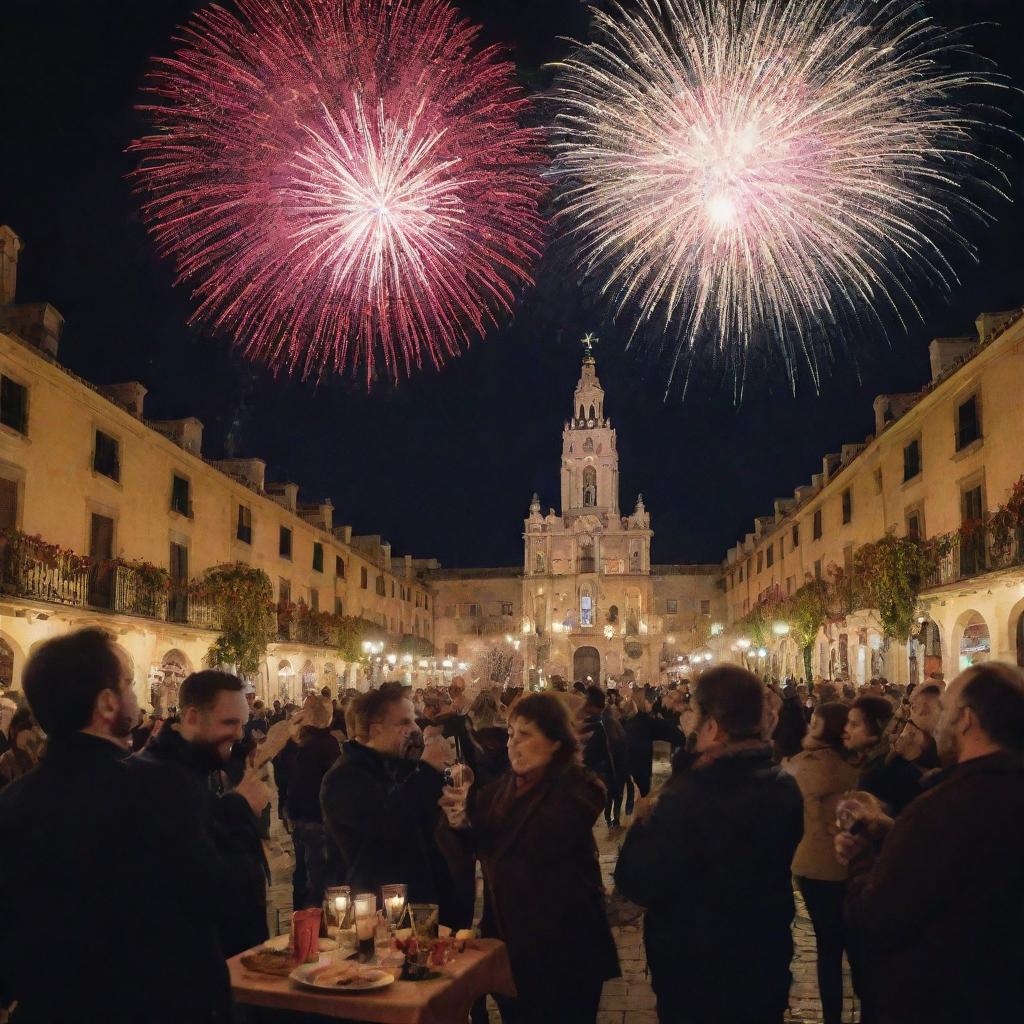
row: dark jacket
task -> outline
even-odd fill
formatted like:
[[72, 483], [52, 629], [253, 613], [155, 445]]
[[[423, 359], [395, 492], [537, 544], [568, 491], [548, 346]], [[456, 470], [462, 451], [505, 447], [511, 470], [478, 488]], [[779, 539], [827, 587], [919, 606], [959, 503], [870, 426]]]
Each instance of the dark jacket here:
[[854, 863], [847, 898], [847, 919], [866, 951], [865, 980], [879, 1005], [881, 1024], [1005, 1024], [1020, 1021], [1024, 997], [1024, 761], [1008, 752], [974, 759], [954, 767], [939, 783], [915, 799], [897, 819], [872, 866]]
[[287, 792], [287, 815], [292, 822], [318, 823], [322, 821], [322, 812], [320, 802], [320, 792], [323, 779], [340, 755], [340, 745], [328, 728], [307, 728], [303, 730], [291, 769]]
[[438, 803], [443, 787], [443, 776], [432, 767], [420, 761], [383, 755], [354, 740], [343, 744], [341, 755], [324, 778], [320, 796], [324, 823], [339, 850], [346, 868], [346, 882], [356, 891], [372, 891], [385, 884], [406, 882], [410, 901], [442, 904], [442, 924], [451, 898], [451, 882], [447, 865], [433, 837], [440, 813]]
[[627, 741], [629, 774], [637, 781], [650, 780], [653, 770], [653, 743], [657, 740], [666, 741], [674, 747], [681, 747], [685, 745], [685, 738], [675, 723], [642, 711], [622, 722]]
[[496, 726], [490, 726], [474, 730], [474, 738], [481, 749], [476, 774], [476, 782], [481, 787], [501, 777], [509, 769], [509, 759], [507, 746], [508, 736], [507, 729]]
[[697, 1019], [750, 1020], [779, 1016], [788, 1004], [794, 907], [790, 866], [803, 830], [803, 803], [797, 783], [774, 764], [768, 744], [721, 755], [707, 766], [689, 769], [668, 782], [649, 818], [634, 825], [627, 834], [615, 872], [616, 885], [623, 895], [647, 908], [645, 924], [646, 952], [663, 1021], [685, 1017], [684, 1007]]
[[267, 867], [260, 835], [259, 821], [246, 800], [239, 795], [220, 792], [218, 767], [204, 747], [185, 740], [177, 729], [165, 726], [134, 759], [166, 770], [182, 792], [196, 807], [205, 837], [216, 852], [216, 868], [219, 878], [217, 908], [222, 945], [228, 957], [266, 941], [269, 935], [266, 917], [266, 893]]
[[862, 767], [857, 784], [857, 789], [871, 793], [884, 803], [890, 815], [897, 816], [922, 791], [923, 769], [899, 755], [884, 753], [871, 759]]
[[502, 939], [507, 944], [518, 994], [525, 1004], [540, 1003], [553, 987], [569, 989], [620, 975], [617, 954], [606, 915], [604, 894], [593, 827], [605, 804], [605, 789], [593, 773], [575, 765], [551, 770], [547, 777], [526, 793], [517, 796], [512, 773], [473, 793], [470, 814], [472, 829], [458, 837], [473, 844], [481, 865], [486, 892], [481, 934]]
[[807, 731], [807, 720], [804, 706], [798, 695], [791, 693], [783, 697], [779, 710], [778, 722], [772, 736], [776, 754], [779, 759], [796, 756], [802, 750], [802, 741]]
[[72, 1020], [118, 1024], [174, 1024], [229, 1021], [231, 1000], [228, 978], [211, 908], [218, 879], [212, 869], [213, 852], [201, 833], [195, 806], [167, 781], [166, 773], [137, 762], [108, 740], [79, 733], [67, 740], [52, 739], [40, 767], [7, 787], [0, 796], [0, 986], [3, 996], [19, 1000], [18, 1021], [28, 1024], [66, 1024]]
[[602, 714], [595, 710], [588, 710], [581, 721], [580, 734], [583, 745], [583, 765], [595, 773], [609, 788], [615, 777], [615, 765]]

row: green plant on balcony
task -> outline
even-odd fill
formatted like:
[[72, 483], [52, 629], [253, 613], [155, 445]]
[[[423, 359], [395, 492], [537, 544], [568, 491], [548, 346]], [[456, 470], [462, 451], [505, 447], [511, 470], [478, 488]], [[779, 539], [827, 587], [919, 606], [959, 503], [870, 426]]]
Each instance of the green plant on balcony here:
[[243, 563], [232, 563], [215, 566], [205, 571], [201, 578], [193, 582], [191, 589], [192, 596], [211, 605], [220, 624], [220, 632], [207, 657], [209, 664], [234, 664], [242, 675], [254, 674], [265, 657], [268, 645], [276, 638], [276, 624], [273, 617], [273, 590], [269, 579], [263, 571]]

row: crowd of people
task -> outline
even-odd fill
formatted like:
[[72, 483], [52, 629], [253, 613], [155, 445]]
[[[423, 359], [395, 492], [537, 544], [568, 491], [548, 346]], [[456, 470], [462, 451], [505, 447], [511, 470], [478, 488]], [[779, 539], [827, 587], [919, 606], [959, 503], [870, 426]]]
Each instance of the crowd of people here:
[[[366, 692], [309, 692], [300, 705], [258, 702], [240, 678], [216, 669], [190, 674], [166, 717], [140, 711], [127, 664], [105, 632], [88, 629], [50, 640], [32, 655], [23, 672], [24, 698], [0, 697], [0, 995], [16, 1023], [236, 1021], [224, 959], [266, 941], [271, 801], [294, 842], [293, 907], [320, 907], [327, 886], [344, 883], [366, 892], [402, 880], [412, 902], [438, 903], [441, 921], [456, 929], [474, 924], [478, 870], [484, 891], [480, 933], [506, 942], [518, 995], [498, 1000], [504, 1024], [595, 1024], [604, 982], [620, 974], [595, 841], [597, 823], [623, 838], [613, 878], [621, 895], [644, 908], [646, 955], [662, 1024], [781, 1024], [789, 1002], [796, 889], [814, 926], [824, 1024], [841, 1022], [845, 953], [865, 1024], [1008, 1024], [1024, 1011], [1024, 677], [1017, 668], [992, 662], [916, 687], [824, 681], [775, 683], [728, 664], [664, 685], [607, 687], [555, 678], [544, 692], [465, 683], [416, 688], [388, 682]], [[652, 786], [655, 742], [671, 749], [671, 773], [661, 787]], [[61, 950], [59, 984], [47, 949]], [[481, 1000], [473, 1022], [488, 1019]]]

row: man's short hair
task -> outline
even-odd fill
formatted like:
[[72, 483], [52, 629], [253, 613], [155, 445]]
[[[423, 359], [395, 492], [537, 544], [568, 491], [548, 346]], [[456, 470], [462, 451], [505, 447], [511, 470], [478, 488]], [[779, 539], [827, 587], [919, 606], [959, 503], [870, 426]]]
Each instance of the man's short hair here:
[[723, 665], [704, 672], [696, 684], [696, 700], [702, 716], [714, 718], [731, 740], [761, 738], [764, 691], [761, 681], [753, 674], [737, 666]]
[[350, 736], [354, 730], [355, 737], [361, 740], [369, 738], [371, 725], [382, 722], [387, 716], [391, 706], [407, 699], [400, 686], [383, 686], [376, 690], [372, 690], [355, 698], [346, 714], [346, 723], [350, 727]]
[[67, 737], [90, 726], [97, 697], [106, 689], [118, 691], [121, 679], [122, 667], [109, 634], [94, 628], [81, 630], [51, 639], [43, 643], [29, 659], [23, 672], [23, 684], [28, 704], [38, 724], [49, 737]]
[[942, 694], [942, 688], [932, 682], [931, 684], [927, 684], [915, 690], [914, 696], [931, 696], [940, 697]]
[[604, 709], [606, 705], [607, 701], [605, 693], [599, 686], [593, 684], [586, 687], [586, 701], [589, 706], [600, 709]]
[[986, 735], [1000, 747], [1018, 753], [1024, 752], [1024, 674], [1013, 665], [991, 661], [969, 669], [970, 676], [961, 693], [961, 702], [972, 709]]
[[240, 678], [228, 672], [210, 669], [192, 673], [182, 682], [179, 693], [179, 706], [182, 711], [190, 707], [206, 712], [210, 711], [217, 702], [222, 691], [242, 692], [244, 685]]

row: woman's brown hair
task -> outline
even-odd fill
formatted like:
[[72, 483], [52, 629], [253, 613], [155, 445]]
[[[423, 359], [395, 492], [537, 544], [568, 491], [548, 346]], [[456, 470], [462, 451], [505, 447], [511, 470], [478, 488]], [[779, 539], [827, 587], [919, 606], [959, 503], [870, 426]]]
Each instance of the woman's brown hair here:
[[535, 725], [546, 738], [561, 745], [553, 756], [554, 763], [567, 764], [574, 760], [579, 747], [576, 732], [566, 706], [562, 699], [550, 693], [531, 693], [518, 698], [509, 714], [509, 721], [521, 718]]
[[845, 728], [850, 707], [838, 701], [829, 701], [819, 705], [814, 709], [813, 717], [819, 717], [824, 723], [825, 727], [821, 738], [822, 742], [837, 751], [843, 752], [843, 732]]

